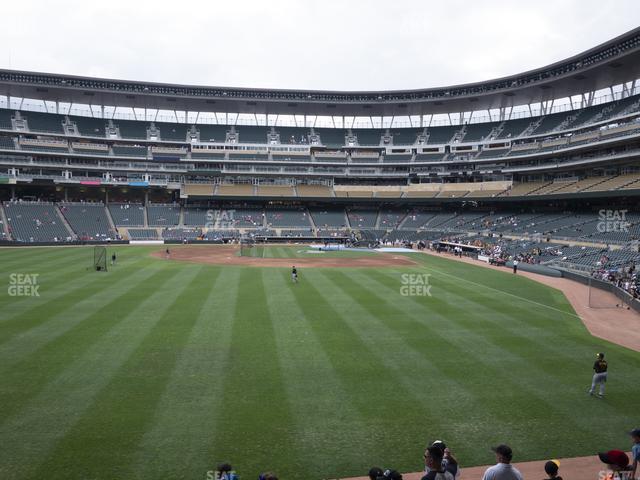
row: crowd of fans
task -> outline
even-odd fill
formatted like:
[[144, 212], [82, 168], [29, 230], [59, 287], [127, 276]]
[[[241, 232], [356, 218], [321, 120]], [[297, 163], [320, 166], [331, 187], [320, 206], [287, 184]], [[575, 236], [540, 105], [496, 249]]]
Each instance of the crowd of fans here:
[[637, 274], [636, 264], [625, 266], [615, 269], [606, 269], [606, 263], [600, 265], [597, 269], [592, 272], [592, 277], [600, 280], [609, 282], [628, 293], [635, 299], [640, 299], [640, 279]]
[[[629, 432], [632, 441], [631, 458], [622, 450], [614, 450], [598, 453], [598, 457], [603, 464], [603, 470], [593, 477], [603, 480], [636, 480], [639, 472], [638, 465], [640, 461], [640, 427]], [[458, 460], [447, 445], [442, 440], [437, 440], [428, 444], [423, 454], [424, 468], [424, 474], [420, 480], [460, 480], [462, 470]], [[496, 464], [487, 468], [482, 476], [482, 480], [523, 480], [523, 474], [512, 464], [513, 456], [513, 449], [504, 443], [492, 448], [496, 459]], [[368, 474], [369, 480], [403, 480], [403, 475], [395, 469], [385, 469], [375, 466], [370, 468]], [[546, 480], [562, 480], [560, 473], [561, 461], [554, 459], [545, 462], [541, 470], [539, 479], [544, 474]], [[238, 480], [238, 476], [229, 463], [218, 464], [215, 476], [211, 475], [211, 480]], [[278, 480], [278, 476], [270, 471], [259, 475], [258, 480]]]

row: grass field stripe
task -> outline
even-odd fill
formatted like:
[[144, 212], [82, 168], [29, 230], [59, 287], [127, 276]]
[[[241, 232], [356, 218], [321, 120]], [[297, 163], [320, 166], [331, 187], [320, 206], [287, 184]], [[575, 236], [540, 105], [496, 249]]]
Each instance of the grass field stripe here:
[[[154, 291], [132, 309], [125, 320], [110, 330], [101, 341], [79, 357], [55, 378], [51, 379], [44, 390], [34, 399], [26, 403], [19, 415], [0, 425], [0, 438], [13, 442], [11, 456], [5, 457], [8, 452], [0, 450], [0, 475], [4, 466], [13, 476], [0, 476], [4, 478], [35, 478], [34, 471], [56, 445], [70, 430], [86, 411], [91, 409], [95, 398], [127, 360], [160, 317], [179, 295], [183, 284], [193, 278], [194, 272], [189, 269], [175, 275], [172, 282]], [[100, 376], [91, 373], [100, 371]]]
[[[36, 472], [36, 478], [44, 476], [50, 469], [50, 462], [70, 462], [66, 474], [71, 478], [96, 477], [99, 464], [101, 472], [116, 457], [118, 461], [106, 469], [110, 477], [135, 478], [142, 474], [131, 470], [139, 443], [146, 429], [150, 427], [158, 403], [169, 379], [177, 358], [189, 336], [196, 317], [190, 313], [199, 311], [211, 286], [206, 280], [211, 274], [204, 266], [189, 270], [191, 279], [176, 287], [179, 294], [149, 330], [133, 352], [96, 397], [92, 406], [72, 428]], [[96, 424], [102, 426], [99, 437], [92, 434]], [[106, 443], [110, 445], [109, 453], [100, 447]], [[187, 306], [184, 302], [185, 298], [191, 298]], [[128, 431], [127, 435], [122, 435], [122, 431]]]
[[[490, 322], [492, 317], [500, 314], [506, 321], [501, 328], [506, 328], [510, 332], [516, 335], [523, 329], [527, 331], [528, 335], [536, 334], [544, 338], [551, 335], [550, 325], [536, 317], [522, 318], [507, 302], [496, 302], [494, 296], [486, 297], [476, 289], [471, 287], [452, 282], [446, 285], [440, 285], [441, 281], [446, 283], [446, 279], [438, 278], [431, 280], [434, 297], [409, 296], [405, 299], [427, 306], [430, 304], [439, 303], [443, 306], [448, 305], [455, 309], [458, 304], [471, 303], [467, 308], [486, 310], [489, 315], [484, 318], [486, 322]], [[380, 271], [371, 271], [367, 273], [370, 278], [389, 290], [390, 294], [399, 295], [399, 288], [401, 284], [401, 278], [400, 274], [391, 275]], [[561, 329], [557, 328], [555, 335], [559, 335], [568, 343], [575, 343], [575, 335], [576, 331], [587, 332], [581, 321], [573, 317], [564, 316], [565, 320]], [[572, 322], [571, 328], [567, 331], [567, 321]], [[473, 297], [479, 295], [483, 296], [479, 300]], [[541, 351], [545, 349], [544, 343], [541, 343]], [[562, 302], [567, 303], [566, 299], [562, 295]], [[555, 356], [563, 354], [556, 351]], [[489, 303], [490, 311], [486, 309]], [[460, 309], [456, 309], [460, 316]], [[443, 318], [444, 323], [448, 321]], [[518, 327], [513, 326], [514, 322]], [[463, 334], [466, 332], [457, 332]]]
[[[242, 457], [246, 459], [241, 466], [245, 476], [254, 477], [261, 471], [275, 469], [286, 479], [296, 468], [295, 460], [297, 448], [293, 431], [293, 422], [280, 365], [273, 326], [267, 307], [262, 271], [249, 268], [241, 270], [239, 282], [242, 290], [248, 296], [240, 295], [236, 301], [231, 341], [233, 346], [228, 369], [220, 380], [225, 386], [222, 403], [216, 422], [216, 430], [212, 434], [212, 458], [221, 461]], [[271, 449], [286, 452], [291, 463], [285, 461], [283, 456], [273, 456]], [[243, 433], [249, 427], [253, 433], [249, 436]], [[270, 405], [264, 403], [265, 397], [270, 399]]]
[[[468, 354], [470, 366], [482, 366], [487, 369], [491, 369], [493, 375], [498, 383], [504, 387], [510, 386], [513, 390], [538, 398], [539, 401], [547, 404], [547, 417], [560, 419], [568, 413], [571, 407], [561, 409], [557, 404], [542, 396], [528, 385], [526, 378], [519, 378], [509, 374], [509, 370], [500, 367], [506, 362], [518, 362], [523, 363], [523, 359], [505, 351], [501, 346], [496, 344], [488, 345], [484, 339], [480, 337], [470, 340], [463, 335], [456, 340], [460, 348]], [[366, 298], [367, 288], [363, 286], [363, 282], [355, 281], [341, 281], [340, 277], [346, 275], [341, 271], [323, 272], [337, 283], [342, 284], [344, 293], [350, 295], [353, 299], [382, 320], [387, 316], [394, 319], [386, 323], [392, 327], [400, 328], [402, 323], [408, 324], [408, 328], [419, 329], [424, 327], [424, 323], [405, 320], [412, 315], [408, 312], [404, 315], [398, 312], [393, 312], [389, 304], [389, 297], [380, 295], [379, 300], [376, 304], [360, 302], [359, 299]], [[482, 408], [498, 415], [503, 407], [498, 403], [483, 401], [479, 404], [469, 405], [464, 409]], [[484, 351], [497, 351], [496, 358], [487, 357], [468, 348], [475, 342], [479, 342]], [[536, 380], [534, 373], [538, 373], [537, 384], [543, 381], [548, 372], [536, 371], [535, 365], [529, 367], [530, 380]], [[431, 330], [430, 335], [436, 336], [435, 342], [441, 344], [449, 344], [452, 350], [456, 347], [442, 336]], [[449, 398], [456, 398], [461, 392], [449, 391], [447, 384], [442, 386], [447, 393]], [[586, 430], [582, 429], [580, 424], [574, 422], [574, 427], [577, 433], [588, 434]], [[467, 400], [475, 399], [476, 403], [480, 398], [467, 390]], [[443, 408], [443, 416], [448, 417], [455, 412], [447, 413], [448, 409], [446, 404]], [[474, 308], [470, 304], [467, 308]], [[500, 353], [507, 354], [503, 357]], [[460, 404], [455, 408], [461, 408]], [[358, 277], [363, 275], [354, 274]]]
[[[379, 461], [399, 457], [407, 446], [401, 439], [384, 436], [388, 426], [395, 423], [408, 431], [417, 428], [422, 430], [418, 420], [429, 414], [430, 407], [426, 407], [421, 401], [417, 401], [395, 374], [378, 355], [378, 346], [360, 332], [354, 330], [344, 311], [344, 305], [335, 301], [342, 285], [322, 284], [320, 270], [305, 270], [305, 279], [291, 289], [300, 308], [306, 316], [315, 335], [333, 364], [344, 389], [351, 395], [353, 403], [367, 424], [365, 430], [369, 439], [368, 448]], [[366, 471], [365, 464], [369, 459], [356, 459], [345, 475], [352, 475], [360, 471]], [[364, 381], [361, 375], [365, 372], [375, 372], [376, 382]], [[380, 395], [392, 394], [394, 399], [393, 405], [378, 400]], [[403, 412], [402, 418], [398, 418], [398, 410]], [[385, 385], [385, 390], [380, 390], [380, 384]], [[313, 298], [313, 303], [306, 301]]]
[[[180, 478], [190, 469], [201, 473], [198, 477], [206, 478], [206, 472], [215, 470], [214, 460], [209, 452], [209, 443], [216, 428], [216, 419], [222, 398], [224, 383], [220, 381], [229, 365], [229, 351], [231, 347], [231, 324], [226, 320], [233, 315], [238, 291], [239, 269], [223, 268], [211, 269], [206, 281], [210, 287], [185, 346], [178, 356], [176, 364], [160, 400], [150, 427], [145, 433], [137, 449], [135, 471], [152, 478]], [[148, 458], [155, 458], [150, 464]]]
[[[101, 297], [102, 293], [109, 296], [105, 289], [111, 286], [112, 282], [121, 283], [125, 279], [135, 281], [141, 273], [157, 269], [154, 265], [141, 260], [115, 272], [111, 272], [107, 275], [96, 272], [79, 274], [77, 280], [67, 285], [65, 289], [59, 292], [47, 290], [47, 284], [42, 284], [39, 291], [40, 297], [25, 297], [29, 300], [18, 305], [17, 309], [11, 312], [5, 320], [0, 323], [0, 331], [2, 335], [0, 345], [16, 334], [20, 334], [49, 321], [55, 316], [66, 310], [71, 311], [78, 311], [84, 307], [89, 309], [93, 306], [88, 300]], [[76, 300], [80, 306], [73, 304], [71, 300]]]
[[135, 288], [160, 270], [157, 265], [150, 265], [126, 277], [128, 282], [122, 282], [108, 289], [97, 290], [95, 285], [93, 290], [85, 292], [86, 296], [76, 303], [73, 303], [74, 295], [70, 294], [58, 297], [58, 307], [51, 310], [51, 317], [46, 317], [30, 319], [25, 329], [12, 338], [10, 342], [0, 345], [0, 370], [10, 366], [21, 360], [33, 352], [67, 332], [85, 319], [92, 316], [96, 310], [115, 303], [119, 296], [124, 296], [135, 291]]
[[[7, 398], [4, 391], [0, 391], [0, 404], [19, 406], [34, 396], [44, 388], [48, 381], [58, 375], [76, 358], [86, 352], [115, 326], [126, 318], [130, 310], [131, 301], [141, 294], [151, 293], [149, 286], [146, 293], [144, 282], [159, 289], [172, 278], [171, 271], [161, 270], [140, 282], [137, 287], [129, 290], [93, 312], [72, 328], [48, 342], [18, 363], [13, 365], [9, 368], [3, 364], [0, 371], [4, 380], [9, 384], [21, 384], [20, 398], [11, 398], [16, 394], [10, 390]], [[0, 411], [0, 422], [12, 414], [11, 407]], [[21, 371], [29, 371], [33, 373], [27, 378], [21, 378]]]
[[503, 290], [500, 290], [490, 286], [476, 282], [458, 276], [452, 275], [441, 270], [435, 268], [431, 266], [427, 266], [426, 269], [437, 273], [440, 275], [446, 276], [457, 279], [459, 281], [471, 284], [475, 286], [479, 287], [512, 297], [520, 301], [526, 302], [541, 307], [549, 309], [562, 314], [580, 318], [576, 313], [567, 311], [545, 304], [528, 299], [524, 297], [507, 292]]
[[351, 396], [344, 390], [332, 364], [325, 351], [313, 334], [308, 319], [296, 303], [292, 290], [298, 286], [292, 284], [290, 273], [287, 269], [265, 269], [265, 292], [269, 301], [269, 311], [273, 321], [279, 357], [296, 430], [296, 441], [300, 446], [297, 462], [302, 464], [311, 471], [323, 471], [330, 475], [348, 468], [353, 459], [343, 453], [342, 443], [346, 441], [358, 445], [361, 459], [373, 458], [375, 453], [367, 450], [368, 440], [364, 433], [363, 420], [351, 401]]
[[[340, 297], [346, 298], [341, 304], [349, 305], [347, 318], [360, 318], [366, 315], [376, 320], [376, 325], [367, 322], [365, 333], [361, 322], [353, 322], [353, 329], [363, 329], [362, 335], [369, 335], [373, 338], [385, 338], [385, 343], [394, 354], [391, 359], [403, 357], [403, 364], [415, 364], [422, 362], [422, 373], [441, 377], [439, 384], [441, 390], [430, 395], [429, 401], [437, 401], [441, 396], [443, 400], [452, 396], [464, 397], [471, 393], [461, 384], [439, 374], [437, 365], [429, 353], [421, 349], [422, 343], [431, 339], [441, 343], [445, 340], [437, 330], [424, 321], [413, 319], [408, 309], [401, 309], [399, 303], [405, 303], [403, 297], [401, 302], [392, 302], [389, 297], [380, 296], [378, 289], [363, 284], [364, 274], [362, 270], [327, 270], [319, 271], [329, 284], [341, 285], [340, 293], [334, 293], [334, 300], [338, 301]], [[408, 372], [391, 360], [387, 360], [389, 367], [394, 370], [397, 378], [404, 380], [405, 388], [413, 392], [416, 398], [426, 401], [421, 395], [422, 391], [416, 387], [415, 372]], [[444, 434], [444, 429], [437, 421], [429, 427]], [[410, 328], [415, 334], [405, 339], [402, 333]]]
[[[456, 331], [456, 341], [463, 350], [469, 354], [478, 357], [478, 363], [490, 364], [492, 359], [498, 369], [505, 361], [512, 363], [517, 362], [527, 367], [528, 377], [511, 377], [520, 390], [524, 391], [548, 404], [550, 409], [559, 411], [555, 416], [559, 419], [564, 417], [571, 418], [571, 413], [575, 405], [572, 400], [563, 404], [556, 399], [552, 400], [540, 396], [533, 386], [548, 380], [562, 381], [563, 376], [558, 372], [556, 361], [561, 360], [564, 374], [571, 371], [575, 379], [574, 385], [565, 385], [582, 396], [586, 379], [580, 379], [585, 369], [581, 359], [589, 358], [593, 349], [583, 347], [581, 353], [567, 353], [567, 344], [564, 338], [560, 341], [556, 338], [552, 346], [545, 345], [553, 339], [542, 338], [534, 331], [531, 336], [520, 335], [517, 328], [506, 327], [511, 336], [510, 341], [495, 342], [490, 335], [479, 336], [469, 327], [464, 332]], [[450, 302], [445, 302], [460, 310], [454, 314], [462, 318], [466, 311], [482, 309], [487, 310], [486, 321], [494, 325], [498, 329], [508, 324], [512, 317], [505, 318], [503, 322], [496, 321], [495, 317], [505, 316], [499, 312], [491, 310], [485, 305], [472, 302], [462, 308], [456, 305], [463, 305], [465, 301], [464, 295]], [[521, 354], [529, 348], [540, 356], [541, 361], [536, 364], [531, 364]], [[590, 419], [580, 418], [573, 421], [577, 430], [581, 430], [586, 434]], [[497, 356], [487, 357], [481, 353], [487, 351], [498, 352]], [[429, 302], [439, 302], [440, 298], [429, 298]], [[509, 370], [503, 372], [508, 375]], [[540, 338], [539, 342], [534, 340]]]
[[53, 288], [47, 280], [42, 282], [38, 278], [39, 292], [40, 297], [16, 297], [16, 302], [12, 296], [5, 310], [6, 316], [0, 324], [0, 330], [2, 334], [1, 345], [13, 335], [43, 322], [48, 317], [52, 316], [64, 306], [67, 299], [74, 297], [82, 299], [95, 292], [99, 285], [108, 286], [125, 278], [131, 273], [142, 267], [144, 260], [140, 259], [107, 274], [95, 272], [79, 272], [71, 273], [68, 282], [56, 283]]
[[11, 297], [8, 293], [8, 286], [11, 282], [12, 274], [38, 274], [37, 280], [41, 290], [45, 288], [51, 291], [51, 284], [54, 284], [56, 291], [64, 290], [66, 284], [77, 282], [78, 277], [86, 272], [79, 269], [76, 262], [68, 260], [70, 258], [61, 258], [54, 262], [23, 262], [23, 267], [20, 268], [10, 267], [3, 265], [3, 273], [0, 277], [2, 283], [0, 291], [0, 305], [5, 304], [9, 307], [14, 308], [24, 303], [28, 303], [31, 297]]
[[[91, 261], [85, 254], [89, 250], [66, 248], [68, 249], [60, 249], [60, 252], [65, 251], [67, 255], [66, 259], [59, 260], [56, 264], [64, 264], [68, 265], [59, 269], [46, 268], [47, 265], [37, 261], [28, 261], [21, 270], [10, 273], [40, 273], [38, 280], [41, 289], [51, 293], [59, 291], [64, 291], [65, 285], [70, 284], [82, 283], [77, 281], [81, 276], [87, 279], [99, 279], [105, 276], [99, 273], [87, 269]], [[16, 307], [33, 299], [29, 297], [8, 297], [7, 290], [3, 288], [0, 292], [0, 301], [4, 298], [11, 301], [8, 307]], [[145, 262], [145, 257], [138, 256], [124, 263], [124, 264]], [[121, 268], [120, 264], [117, 269]], [[114, 273], [110, 271], [109, 274]]]
[[[525, 320], [517, 318], [516, 312], [509, 313], [497, 309], [498, 305], [504, 307], [500, 302], [492, 302], [490, 308], [487, 304], [470, 299], [467, 293], [456, 291], [463, 287], [457, 286], [455, 291], [449, 290], [433, 297], [404, 297], [408, 300], [428, 304], [434, 307], [448, 306], [450, 313], [464, 318], [465, 312], [470, 310], [487, 312], [482, 317], [484, 325], [502, 329], [510, 334], [513, 339], [519, 339], [534, 344], [536, 350], [542, 357], [545, 353], [566, 361], [576, 361], [576, 358], [564, 353], [568, 342], [563, 338], [564, 349], [558, 350], [557, 346], [551, 347], [546, 346], [552, 334], [544, 331], [549, 329], [548, 322], [545, 327], [528, 325]], [[457, 324], [464, 329], [458, 328], [455, 333], [462, 343], [471, 338], [477, 342], [476, 347], [489, 337], [473, 332], [472, 325], [466, 324], [463, 320]], [[390, 295], [394, 293], [394, 288], [379, 279], [386, 276], [379, 272], [372, 272], [369, 278], [382, 287], [389, 290]], [[551, 376], [555, 373], [551, 370], [544, 373]], [[540, 338], [539, 342], [531, 341], [531, 338]], [[397, 283], [396, 281], [395, 293], [397, 294]], [[444, 324], [448, 321], [443, 316]], [[361, 281], [366, 282], [364, 276]], [[515, 322], [518, 326], [511, 326]], [[475, 346], [470, 344], [469, 349]], [[477, 327], [477, 321], [473, 326]]]

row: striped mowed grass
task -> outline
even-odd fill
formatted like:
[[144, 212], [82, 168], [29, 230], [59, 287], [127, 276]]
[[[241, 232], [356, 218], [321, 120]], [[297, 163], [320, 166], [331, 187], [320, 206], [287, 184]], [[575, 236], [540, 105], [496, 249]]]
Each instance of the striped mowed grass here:
[[[332, 478], [363, 475], [372, 464], [411, 472], [422, 469], [422, 450], [427, 440], [445, 439], [465, 466], [490, 463], [493, 459], [489, 446], [505, 441], [513, 447], [517, 460], [586, 455], [605, 449], [629, 447], [625, 432], [636, 426], [640, 371], [639, 354], [590, 336], [560, 292], [518, 276], [413, 253], [419, 264], [413, 268], [302, 269], [298, 285], [291, 282], [289, 269], [199, 265], [152, 258], [148, 247], [117, 247], [118, 264], [107, 273], [89, 271], [92, 248], [1, 248], [0, 337], [0, 479], [109, 479], [206, 478], [220, 461], [230, 461], [242, 477], [255, 478], [260, 471], [273, 470], [285, 479]], [[612, 370], [605, 400], [587, 397], [594, 353], [605, 350]], [[11, 274], [37, 274], [38, 297], [10, 296]], [[403, 296], [401, 287], [416, 274], [429, 274], [430, 295]], [[267, 251], [274, 255], [298, 255], [296, 246]]]

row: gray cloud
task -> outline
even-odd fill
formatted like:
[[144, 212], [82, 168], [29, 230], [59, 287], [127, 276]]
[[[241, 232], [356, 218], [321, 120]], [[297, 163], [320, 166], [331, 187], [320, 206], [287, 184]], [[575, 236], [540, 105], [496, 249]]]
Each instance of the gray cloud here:
[[490, 0], [475, 2], [456, 0], [443, 2], [407, 0], [385, 1], [344, 0], [302, 1], [289, 0], [221, 2], [215, 1], [127, 1], [91, 2], [76, 0], [61, 2], [43, 1], [10, 2], [3, 6], [4, 21], [1, 36], [0, 67], [71, 74], [178, 83], [248, 87], [350, 90], [423, 88], [484, 80], [543, 66], [589, 48], [635, 27], [640, 14], [640, 2], [629, 0], [610, 2], [583, 0], [521, 2]]

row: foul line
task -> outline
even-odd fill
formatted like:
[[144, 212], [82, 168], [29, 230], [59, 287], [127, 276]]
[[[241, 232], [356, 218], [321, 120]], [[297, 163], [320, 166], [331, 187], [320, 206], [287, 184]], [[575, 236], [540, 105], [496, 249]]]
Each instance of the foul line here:
[[[575, 313], [565, 311], [549, 305], [542, 303], [501, 290], [454, 275], [441, 271], [430, 266], [425, 266], [425, 268], [446, 276], [451, 277], [457, 280], [461, 280], [470, 284], [477, 286], [483, 287], [490, 290], [516, 298], [520, 300], [528, 302], [538, 306], [544, 307], [558, 312], [564, 314], [569, 315], [576, 318], [581, 319], [579, 315]], [[566, 295], [562, 294], [564, 295], [566, 300]]]

